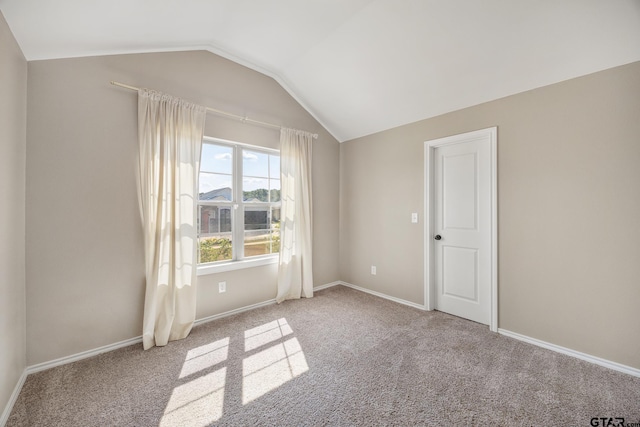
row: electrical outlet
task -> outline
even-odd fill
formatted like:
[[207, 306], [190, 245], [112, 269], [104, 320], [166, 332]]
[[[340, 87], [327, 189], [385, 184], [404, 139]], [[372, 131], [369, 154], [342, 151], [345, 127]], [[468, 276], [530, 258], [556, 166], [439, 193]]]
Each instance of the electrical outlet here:
[[223, 293], [226, 292], [226, 281], [223, 281], [218, 283], [219, 287], [219, 293]]
[[371, 266], [371, 273], [372, 275], [376, 275], [377, 274], [376, 267], [377, 266]]

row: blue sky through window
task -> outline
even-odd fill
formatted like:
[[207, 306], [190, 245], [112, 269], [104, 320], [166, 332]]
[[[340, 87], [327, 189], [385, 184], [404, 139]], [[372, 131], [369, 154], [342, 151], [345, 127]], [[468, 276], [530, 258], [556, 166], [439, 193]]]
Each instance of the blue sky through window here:
[[232, 174], [233, 166], [233, 149], [230, 147], [208, 144], [203, 144], [202, 150], [200, 170], [203, 172], [211, 172], [227, 174]]

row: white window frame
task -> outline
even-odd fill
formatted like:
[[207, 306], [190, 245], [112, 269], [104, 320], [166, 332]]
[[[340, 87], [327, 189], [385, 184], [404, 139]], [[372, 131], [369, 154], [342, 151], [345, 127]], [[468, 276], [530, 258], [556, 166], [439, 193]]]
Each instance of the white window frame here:
[[[267, 154], [280, 154], [280, 150], [204, 136], [202, 144], [209, 143], [225, 146], [233, 149], [232, 181], [232, 197], [233, 201], [227, 202], [216, 201], [211, 203], [196, 201], [198, 216], [200, 211], [199, 206], [214, 205], [220, 206], [227, 205], [231, 207], [232, 216], [231, 223], [233, 242], [243, 242], [241, 245], [234, 243], [232, 247], [232, 259], [202, 264], [198, 264], [197, 271], [198, 276], [278, 263], [279, 253], [244, 258], [244, 206], [260, 206], [261, 204], [243, 202], [243, 193], [242, 189], [243, 179], [243, 161], [242, 150], [261, 152]], [[266, 206], [274, 206], [271, 202]]]

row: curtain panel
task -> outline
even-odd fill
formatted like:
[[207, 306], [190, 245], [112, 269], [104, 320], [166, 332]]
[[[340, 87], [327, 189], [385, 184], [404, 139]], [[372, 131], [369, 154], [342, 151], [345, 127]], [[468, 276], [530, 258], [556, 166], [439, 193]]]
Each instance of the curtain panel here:
[[205, 108], [152, 90], [140, 89], [138, 93], [138, 126], [139, 148], [138, 179], [139, 204], [144, 233], [146, 286], [143, 325], [143, 345], [145, 350], [155, 346], [164, 346], [170, 341], [185, 338], [192, 328], [196, 310], [197, 231], [196, 203], [198, 194], [198, 177], [200, 157], [206, 112]]
[[311, 175], [312, 145], [313, 135], [306, 132], [283, 128], [281, 131], [280, 146], [281, 176], [281, 223], [280, 227], [281, 241], [276, 302], [280, 303], [288, 299], [309, 298], [313, 296], [312, 247], [312, 198]]

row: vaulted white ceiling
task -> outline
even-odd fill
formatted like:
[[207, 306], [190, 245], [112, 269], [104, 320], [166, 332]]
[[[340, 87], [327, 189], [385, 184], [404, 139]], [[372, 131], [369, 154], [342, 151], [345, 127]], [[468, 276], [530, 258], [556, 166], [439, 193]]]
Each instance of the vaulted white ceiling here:
[[125, 53], [177, 50], [206, 49], [274, 77], [287, 90], [340, 141], [347, 140], [593, 72], [640, 60], [640, 0], [121, 0], [99, 1], [75, 0], [0, 0], [0, 8], [27, 59], [32, 60]]

